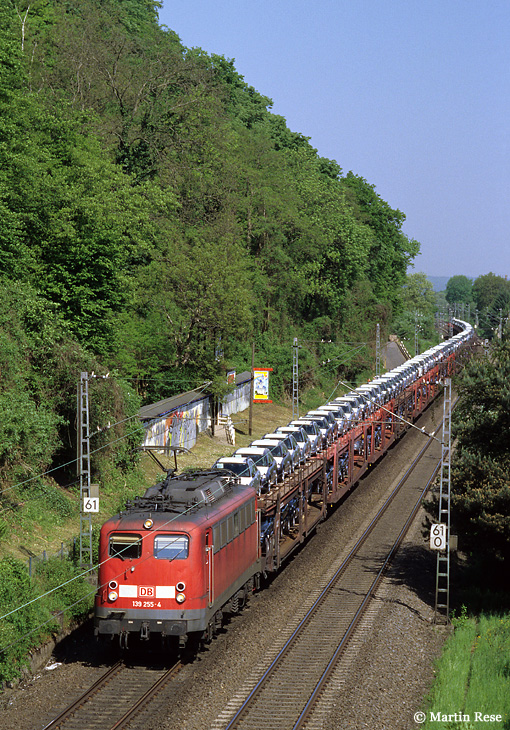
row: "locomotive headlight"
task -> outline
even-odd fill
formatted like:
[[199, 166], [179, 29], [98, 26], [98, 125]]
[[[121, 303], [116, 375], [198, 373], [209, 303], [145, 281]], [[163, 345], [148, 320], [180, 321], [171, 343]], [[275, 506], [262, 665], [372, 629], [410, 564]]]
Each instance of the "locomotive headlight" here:
[[152, 519], [147, 519], [143, 524], [144, 528], [147, 529], [151, 529], [153, 525], [154, 524]]
[[178, 593], [176, 596], [176, 601], [180, 604], [182, 604], [185, 600], [185, 594], [183, 593]]
[[111, 590], [110, 592], [109, 590], [108, 597], [109, 601], [113, 602], [117, 600], [118, 596], [118, 595], [117, 591]]

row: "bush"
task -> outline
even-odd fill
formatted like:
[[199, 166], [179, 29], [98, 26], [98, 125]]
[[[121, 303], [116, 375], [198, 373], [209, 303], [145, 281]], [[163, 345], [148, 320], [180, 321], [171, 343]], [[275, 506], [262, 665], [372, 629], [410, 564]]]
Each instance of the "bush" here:
[[[52, 558], [46, 562], [38, 564], [34, 577], [30, 578], [26, 564], [13, 558], [6, 558], [0, 561], [0, 615], [5, 616], [0, 623], [0, 683], [19, 677], [27, 662], [28, 652], [60, 630], [59, 614], [63, 611], [63, 626], [68, 625], [72, 621], [87, 615], [92, 606], [95, 590], [84, 577], [79, 577], [82, 572], [67, 559]], [[48, 595], [43, 595], [60, 585], [64, 586]]]

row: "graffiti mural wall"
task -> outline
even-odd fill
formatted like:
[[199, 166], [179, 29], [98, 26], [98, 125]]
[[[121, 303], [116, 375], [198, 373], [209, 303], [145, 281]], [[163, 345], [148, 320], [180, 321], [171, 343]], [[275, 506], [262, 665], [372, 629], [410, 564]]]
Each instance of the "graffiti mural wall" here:
[[190, 449], [196, 442], [198, 434], [210, 425], [210, 412], [209, 399], [206, 398], [152, 420], [146, 426], [146, 437], [143, 446], [180, 446]]
[[[210, 397], [197, 390], [141, 408], [140, 417], [146, 429], [146, 436], [143, 445], [155, 447], [181, 446], [189, 449], [193, 447], [196, 442], [198, 434], [211, 427], [211, 417], [212, 411]], [[233, 392], [222, 399], [219, 410], [219, 414], [225, 416], [240, 412], [248, 408], [250, 404], [250, 372], [245, 372], [236, 377], [236, 386]]]

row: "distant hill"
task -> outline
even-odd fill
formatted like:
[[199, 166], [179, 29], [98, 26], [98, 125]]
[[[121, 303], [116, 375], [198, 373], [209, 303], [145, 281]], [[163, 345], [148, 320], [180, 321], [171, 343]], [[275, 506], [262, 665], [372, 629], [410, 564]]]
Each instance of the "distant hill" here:
[[432, 283], [435, 292], [444, 291], [446, 287], [448, 280], [452, 277], [446, 276], [431, 276], [427, 275], [428, 280]]

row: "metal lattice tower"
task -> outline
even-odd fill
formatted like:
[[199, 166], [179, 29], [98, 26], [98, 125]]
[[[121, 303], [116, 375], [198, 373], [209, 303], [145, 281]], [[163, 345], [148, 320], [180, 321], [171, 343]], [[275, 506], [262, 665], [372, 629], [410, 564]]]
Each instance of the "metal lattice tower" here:
[[376, 328], [376, 353], [375, 374], [377, 378], [381, 373], [381, 354], [380, 331], [380, 325], [381, 324], [377, 323]]
[[297, 338], [294, 338], [293, 351], [293, 420], [300, 418], [299, 417], [299, 403], [298, 370], [298, 353], [299, 347]]
[[451, 486], [450, 470], [451, 462], [451, 379], [446, 377], [444, 386], [443, 428], [442, 445], [441, 475], [438, 512], [439, 523], [446, 525], [446, 550], [437, 552], [436, 583], [434, 621], [435, 623], [441, 609], [445, 611], [444, 617], [447, 624], [449, 620], [450, 553], [450, 520]]
[[78, 453], [77, 468], [80, 486], [80, 565], [92, 567], [93, 562], [92, 537], [92, 522], [90, 513], [84, 511], [84, 505], [85, 499], [91, 496], [91, 485], [89, 428], [88, 372], [82, 372], [78, 388], [77, 418], [78, 422], [77, 433], [77, 449]]

